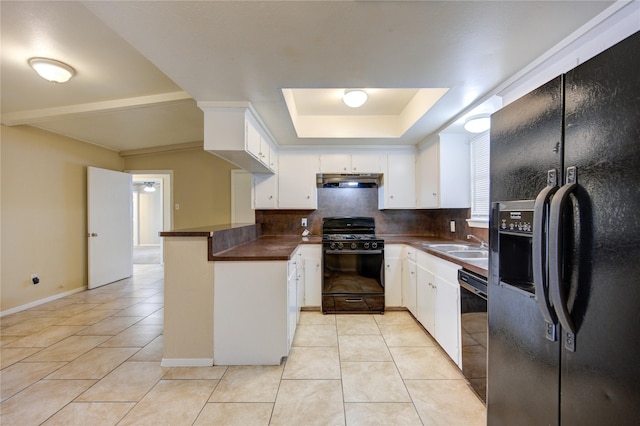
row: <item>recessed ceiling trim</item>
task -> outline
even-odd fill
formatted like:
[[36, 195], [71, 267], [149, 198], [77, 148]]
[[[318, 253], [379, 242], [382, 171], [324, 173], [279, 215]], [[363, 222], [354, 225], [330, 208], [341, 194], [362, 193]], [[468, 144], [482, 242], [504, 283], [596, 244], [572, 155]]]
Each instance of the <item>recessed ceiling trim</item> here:
[[137, 108], [183, 101], [192, 99], [190, 95], [183, 91], [175, 92], [113, 100], [48, 108], [8, 113], [2, 114], [2, 124], [9, 126], [21, 125], [66, 118], [73, 116], [82, 115], [100, 112], [109, 112]]
[[298, 116], [297, 121], [296, 130], [299, 138], [400, 138], [404, 132], [398, 125], [398, 118], [395, 116]]
[[351, 108], [345, 112], [341, 97], [332, 96], [336, 93], [344, 93], [344, 89], [295, 89], [283, 88], [282, 92], [297, 136], [301, 138], [400, 138], [440, 99], [448, 92], [449, 88], [389, 89], [365, 89], [369, 96], [367, 104], [356, 110]]

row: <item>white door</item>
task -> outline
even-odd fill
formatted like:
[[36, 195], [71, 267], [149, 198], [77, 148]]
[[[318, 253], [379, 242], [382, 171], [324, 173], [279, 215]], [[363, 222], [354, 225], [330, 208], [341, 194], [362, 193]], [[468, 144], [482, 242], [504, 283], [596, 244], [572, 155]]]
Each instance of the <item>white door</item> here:
[[88, 288], [95, 288], [131, 276], [132, 271], [132, 178], [130, 174], [92, 167], [88, 167], [87, 175], [88, 243]]

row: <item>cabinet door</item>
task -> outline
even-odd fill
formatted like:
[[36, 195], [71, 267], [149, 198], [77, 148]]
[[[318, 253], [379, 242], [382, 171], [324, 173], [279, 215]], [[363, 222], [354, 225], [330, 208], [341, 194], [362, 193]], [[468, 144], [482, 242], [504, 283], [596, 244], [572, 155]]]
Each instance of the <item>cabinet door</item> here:
[[397, 307], [402, 306], [402, 259], [399, 257], [385, 257], [385, 275], [384, 279], [385, 287], [385, 306], [390, 307]]
[[436, 334], [436, 320], [435, 316], [436, 294], [436, 288], [435, 279], [433, 273], [419, 265], [417, 267], [417, 319], [434, 338]]
[[384, 178], [385, 194], [385, 208], [394, 209], [411, 209], [416, 207], [415, 174], [415, 157], [413, 153], [388, 154], [387, 174]]
[[276, 209], [278, 200], [277, 194], [278, 194], [278, 175], [257, 174], [253, 174], [253, 209]]
[[278, 177], [278, 205], [280, 209], [317, 209], [316, 173], [319, 171], [319, 156], [314, 154], [279, 152]]
[[305, 288], [305, 295], [304, 306], [321, 307], [321, 260], [320, 256], [315, 257], [305, 257], [304, 260]]
[[435, 337], [439, 344], [456, 363], [461, 367], [461, 353], [460, 308], [459, 295], [460, 289], [457, 283], [452, 283], [440, 277], [435, 276], [435, 280], [437, 291], [435, 310]]
[[383, 163], [381, 154], [374, 154], [368, 153], [366, 154], [353, 154], [351, 157], [351, 172], [356, 173], [378, 173], [382, 172], [382, 163]]
[[245, 149], [259, 160], [261, 159], [261, 135], [255, 127], [248, 119], [245, 123]]
[[416, 289], [417, 279], [416, 264], [413, 260], [405, 259], [403, 261], [403, 305], [417, 318], [416, 299]]
[[419, 152], [417, 164], [417, 172], [418, 208], [439, 208], [440, 171], [439, 162], [439, 142], [432, 142]]
[[260, 140], [260, 149], [259, 156], [260, 161], [266, 165], [266, 166], [270, 167], [271, 163], [270, 161], [271, 147], [269, 143], [265, 138], [261, 137]]
[[440, 190], [440, 208], [469, 208], [471, 195], [470, 184], [470, 146], [466, 135], [451, 134], [453, 135], [442, 135], [439, 144], [439, 156], [440, 160], [439, 165], [440, 174], [439, 178]]
[[332, 153], [330, 154], [320, 154], [320, 168], [321, 172], [326, 173], [349, 173], [351, 169], [351, 155], [345, 154]]
[[304, 303], [305, 295], [305, 285], [304, 260], [302, 252], [299, 248], [296, 253], [296, 297], [297, 295], [296, 304], [296, 324], [300, 318], [300, 310]]
[[295, 259], [288, 261], [287, 291], [287, 338], [288, 350], [290, 350], [294, 337], [297, 324], [297, 267]]

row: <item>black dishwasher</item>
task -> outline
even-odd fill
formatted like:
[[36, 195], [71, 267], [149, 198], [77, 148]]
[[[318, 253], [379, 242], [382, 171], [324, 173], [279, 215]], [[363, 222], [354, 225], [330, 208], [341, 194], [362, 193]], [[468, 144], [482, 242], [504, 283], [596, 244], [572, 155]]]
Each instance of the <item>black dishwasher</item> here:
[[471, 386], [481, 399], [486, 403], [486, 372], [487, 350], [487, 331], [488, 327], [487, 316], [487, 278], [465, 269], [459, 269], [458, 274], [458, 279], [460, 286], [462, 347], [462, 371]]

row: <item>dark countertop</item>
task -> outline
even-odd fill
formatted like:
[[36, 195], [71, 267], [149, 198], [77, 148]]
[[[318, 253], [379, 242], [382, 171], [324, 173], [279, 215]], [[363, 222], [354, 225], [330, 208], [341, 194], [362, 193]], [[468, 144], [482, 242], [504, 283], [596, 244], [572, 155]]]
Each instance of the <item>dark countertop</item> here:
[[[264, 236], [229, 248], [225, 250], [216, 252], [215, 254], [209, 253], [209, 261], [242, 261], [289, 260], [298, 246], [302, 244], [320, 244], [322, 240], [321, 236], [311, 234], [306, 237], [292, 235], [280, 236]], [[385, 244], [404, 244], [461, 266], [466, 269], [486, 277], [489, 275], [487, 270], [475, 264], [462, 261], [448, 256], [444, 253], [425, 247], [424, 244], [455, 243], [468, 244], [468, 241], [461, 241], [425, 235], [377, 235], [385, 240]], [[213, 237], [216, 232], [239, 228], [256, 226], [254, 224], [222, 224], [188, 229], [160, 232], [161, 237]]]
[[214, 261], [248, 261], [271, 260], [289, 260], [299, 244], [321, 244], [321, 237], [312, 236], [308, 237], [294, 236], [264, 236], [257, 239], [214, 254], [210, 259]]
[[[239, 245], [215, 254], [209, 259], [215, 261], [247, 261], [270, 260], [289, 260], [298, 246], [302, 244], [321, 244], [321, 236], [312, 235], [307, 237], [295, 236], [264, 236], [244, 244]], [[474, 264], [465, 262], [448, 256], [446, 254], [423, 246], [423, 244], [454, 243], [468, 244], [468, 242], [429, 236], [415, 235], [377, 235], [385, 240], [385, 244], [405, 244], [458, 265], [486, 277], [489, 271]]]

